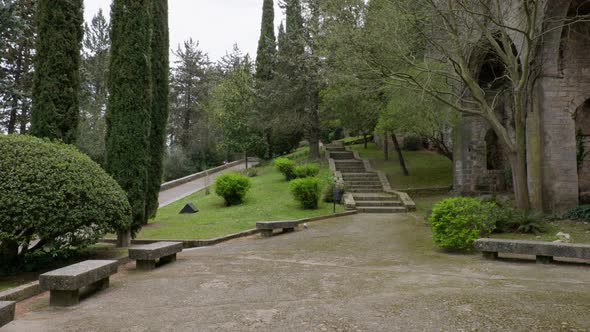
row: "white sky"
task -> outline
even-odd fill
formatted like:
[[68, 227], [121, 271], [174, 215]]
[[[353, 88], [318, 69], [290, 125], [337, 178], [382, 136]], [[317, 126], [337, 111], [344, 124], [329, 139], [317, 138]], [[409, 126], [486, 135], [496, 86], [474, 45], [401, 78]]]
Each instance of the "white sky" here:
[[[233, 43], [237, 43], [243, 52], [255, 57], [260, 30], [263, 0], [169, 0], [170, 47], [176, 51], [178, 44], [192, 37], [196, 41], [200, 41], [200, 48], [208, 53], [212, 61], [218, 60], [233, 48]], [[112, 0], [85, 0], [85, 18], [88, 23], [101, 7], [108, 18]], [[278, 0], [275, 0], [275, 18], [277, 27], [283, 18], [282, 12], [278, 6]]]

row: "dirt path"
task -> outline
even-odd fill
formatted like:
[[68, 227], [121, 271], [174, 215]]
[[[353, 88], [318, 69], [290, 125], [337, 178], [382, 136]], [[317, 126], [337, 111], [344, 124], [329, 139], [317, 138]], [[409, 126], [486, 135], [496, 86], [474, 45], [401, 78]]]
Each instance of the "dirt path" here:
[[477, 255], [450, 255], [433, 250], [425, 223], [411, 215], [356, 215], [309, 225], [310, 229], [266, 239], [257, 236], [216, 246], [182, 252], [178, 261], [148, 273], [135, 271], [132, 263], [121, 276], [113, 278], [110, 289], [86, 299], [78, 307], [65, 309], [49, 308], [46, 295], [26, 303], [28, 312], [20, 314], [16, 321], [5, 327], [7, 331], [590, 331], [590, 265], [554, 265], [544, 266], [525, 261], [484, 261]]

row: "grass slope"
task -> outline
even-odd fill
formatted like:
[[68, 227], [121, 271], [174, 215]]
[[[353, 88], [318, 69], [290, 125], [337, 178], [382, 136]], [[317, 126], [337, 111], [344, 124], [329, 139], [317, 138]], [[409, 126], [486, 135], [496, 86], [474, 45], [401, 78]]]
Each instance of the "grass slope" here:
[[[208, 239], [235, 233], [254, 228], [257, 221], [270, 221], [299, 219], [332, 214], [332, 205], [321, 202], [318, 210], [303, 210], [291, 195], [288, 189], [288, 181], [270, 165], [258, 169], [258, 176], [252, 178], [252, 188], [241, 206], [225, 207], [223, 199], [214, 194], [213, 188], [208, 196], [202, 191], [160, 209], [156, 218], [140, 232], [137, 239]], [[189, 202], [193, 202], [200, 210], [197, 214], [180, 215], [178, 212]], [[325, 179], [329, 179], [329, 170], [323, 167], [320, 176]], [[342, 206], [337, 206], [337, 212], [343, 212]]]
[[451, 186], [453, 182], [452, 165], [451, 161], [444, 157], [436, 153], [429, 151], [404, 151], [404, 157], [411, 176], [404, 176], [399, 164], [398, 155], [394, 152], [389, 154], [390, 160], [385, 161], [383, 151], [377, 147], [376, 143], [370, 143], [366, 150], [363, 145], [354, 145], [350, 147], [353, 151], [358, 151], [362, 158], [370, 161], [373, 168], [386, 173], [393, 189], [401, 190], [412, 189], [447, 186]]

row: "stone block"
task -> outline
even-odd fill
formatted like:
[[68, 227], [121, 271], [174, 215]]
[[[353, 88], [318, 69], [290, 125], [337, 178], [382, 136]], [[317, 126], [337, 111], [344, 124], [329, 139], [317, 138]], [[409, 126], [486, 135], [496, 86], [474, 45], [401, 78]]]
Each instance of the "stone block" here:
[[505, 253], [531, 255], [537, 256], [537, 261], [544, 263], [552, 262], [552, 257], [556, 257], [573, 258], [585, 260], [590, 260], [590, 245], [580, 244], [558, 243], [538, 241], [504, 240], [506, 239], [480, 239], [475, 241], [474, 248], [482, 252], [488, 256], [492, 253]]
[[0, 327], [1, 327], [9, 323], [14, 320], [15, 316], [15, 308], [16, 302], [12, 301], [0, 301]]
[[174, 255], [183, 250], [183, 242], [159, 242], [146, 245], [136, 246], [129, 249], [129, 258], [133, 260], [154, 260], [162, 258], [162, 257]]
[[110, 260], [89, 260], [40, 275], [39, 280], [41, 288], [45, 290], [56, 290], [69, 291], [78, 290], [83, 287], [88, 286], [109, 277], [117, 272], [118, 268], [118, 262]]

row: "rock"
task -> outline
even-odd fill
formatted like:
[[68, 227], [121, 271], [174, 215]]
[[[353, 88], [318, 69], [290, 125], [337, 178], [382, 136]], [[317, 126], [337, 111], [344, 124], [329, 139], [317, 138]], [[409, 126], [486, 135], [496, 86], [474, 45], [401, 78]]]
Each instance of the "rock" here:
[[565, 233], [561, 232], [560, 232], [556, 234], [556, 235], [560, 242], [565, 243], [571, 243], [571, 238], [570, 234]]

